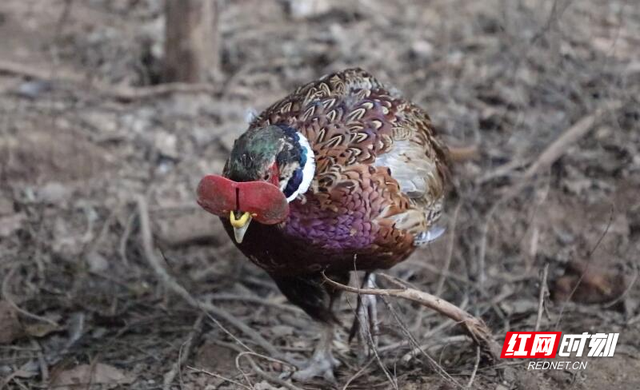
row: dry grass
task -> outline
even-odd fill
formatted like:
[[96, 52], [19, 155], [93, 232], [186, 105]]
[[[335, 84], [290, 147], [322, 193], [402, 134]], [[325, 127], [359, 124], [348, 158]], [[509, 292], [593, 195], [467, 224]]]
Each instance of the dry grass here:
[[[220, 171], [233, 139], [245, 129], [246, 112], [263, 108], [299, 84], [338, 69], [359, 65], [395, 86], [428, 111], [451, 145], [478, 145], [479, 158], [456, 165], [456, 185], [447, 208], [450, 221], [449, 235], [392, 270], [418, 290], [433, 292], [484, 320], [500, 344], [506, 330], [621, 331], [616, 359], [591, 361], [588, 372], [532, 372], [517, 363], [484, 364], [477, 356], [477, 350], [452, 322], [415, 304], [390, 300], [381, 308], [382, 330], [378, 359], [359, 364], [343, 333], [335, 348], [344, 364], [338, 373], [338, 388], [521, 388], [636, 389], [640, 333], [636, 279], [640, 249], [640, 150], [640, 41], [640, 11], [630, 1], [455, 1], [365, 0], [350, 2], [326, 1], [328, 8], [320, 14], [293, 20], [281, 1], [244, 0], [223, 3], [221, 19], [223, 69], [210, 86], [152, 85], [158, 74], [162, 31], [159, 0], [53, 1], [45, 9], [36, 1], [3, 0], [0, 9], [0, 161], [0, 274], [3, 296], [20, 323], [0, 315], [0, 326], [14, 326], [17, 335], [0, 347], [0, 387], [43, 388], [84, 370], [86, 381], [108, 380], [131, 388], [271, 388], [301, 386], [277, 378], [291, 368], [279, 359], [300, 359], [310, 354], [317, 329], [301, 312], [286, 303], [272, 282], [233, 248], [218, 224], [195, 207], [192, 191], [202, 174]], [[183, 300], [161, 284], [147, 261], [150, 251], [159, 257], [159, 248], [166, 257], [154, 259], [194, 301]], [[348, 324], [356, 302], [344, 303], [341, 315]], [[139, 223], [139, 199], [143, 199], [149, 225]], [[319, 381], [303, 388], [328, 388], [329, 384]], [[539, 284], [546, 279], [553, 301]]]

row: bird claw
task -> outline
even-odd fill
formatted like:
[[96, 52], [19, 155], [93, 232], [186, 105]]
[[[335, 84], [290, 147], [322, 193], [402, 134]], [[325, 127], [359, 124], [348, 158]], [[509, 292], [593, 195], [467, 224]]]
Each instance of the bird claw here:
[[333, 355], [331, 350], [334, 336], [334, 332], [333, 325], [326, 324], [324, 328], [318, 343], [311, 358], [306, 363], [302, 365], [301, 370], [294, 372], [291, 377], [295, 380], [302, 382], [307, 382], [316, 377], [321, 377], [328, 381], [335, 383], [334, 369], [338, 367], [340, 363]]
[[302, 382], [307, 382], [316, 377], [321, 377], [330, 382], [336, 382], [334, 374], [334, 368], [338, 367], [340, 363], [332, 354], [330, 351], [322, 351], [318, 350], [307, 363], [304, 369], [293, 373], [292, 378], [295, 380]]

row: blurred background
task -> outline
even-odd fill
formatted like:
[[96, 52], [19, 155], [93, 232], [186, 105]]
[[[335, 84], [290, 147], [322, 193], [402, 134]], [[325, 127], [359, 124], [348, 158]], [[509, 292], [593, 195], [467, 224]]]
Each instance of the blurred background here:
[[[1, 0], [0, 11], [0, 388], [86, 388], [185, 389], [287, 388], [396, 389], [451, 389], [467, 386], [479, 389], [640, 389], [640, 325], [638, 267], [640, 256], [640, 7], [635, 0], [493, 0], [247, 0], [227, 1], [199, 0]], [[359, 365], [343, 331], [335, 348], [343, 363], [334, 385], [320, 381], [303, 386], [277, 379], [288, 366], [261, 356], [241, 354], [247, 348], [269, 356], [236, 322], [249, 326], [280, 354], [308, 358], [318, 332], [315, 324], [282, 297], [271, 280], [237, 251], [217, 220], [196, 207], [193, 190], [204, 173], [220, 173], [234, 139], [247, 128], [246, 119], [307, 81], [347, 67], [362, 67], [427, 110], [448, 144], [477, 150], [471, 157], [455, 165], [455, 186], [447, 206], [447, 235], [394, 269], [392, 273], [485, 319], [500, 346], [507, 331], [621, 332], [614, 358], [588, 360], [588, 370], [527, 371], [524, 361], [501, 360], [498, 366], [476, 365], [476, 348], [449, 319], [407, 302], [380, 303], [382, 330], [379, 358]], [[199, 309], [162, 286], [147, 259], [146, 243], [177, 282], [212, 310]], [[345, 300], [341, 316], [349, 324], [353, 309]], [[412, 333], [414, 343], [400, 329], [400, 323]], [[417, 344], [427, 353], [412, 353]]]

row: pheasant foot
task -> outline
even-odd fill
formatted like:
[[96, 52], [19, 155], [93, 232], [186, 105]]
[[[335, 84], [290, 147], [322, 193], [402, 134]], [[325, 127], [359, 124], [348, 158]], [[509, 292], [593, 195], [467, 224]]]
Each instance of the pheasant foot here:
[[293, 379], [302, 382], [307, 382], [315, 377], [322, 377], [328, 381], [335, 382], [334, 369], [340, 365], [340, 363], [333, 355], [331, 349], [334, 336], [334, 330], [333, 325], [325, 324], [321, 337], [312, 356], [302, 370], [295, 372], [292, 376]]

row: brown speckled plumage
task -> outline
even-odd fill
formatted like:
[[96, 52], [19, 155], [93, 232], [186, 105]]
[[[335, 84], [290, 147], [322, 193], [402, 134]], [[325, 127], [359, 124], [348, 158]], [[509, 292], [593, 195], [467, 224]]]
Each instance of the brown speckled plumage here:
[[301, 87], [290, 95], [272, 105], [251, 123], [250, 129], [257, 129], [276, 124], [290, 126], [306, 136], [315, 153], [316, 173], [310, 189], [300, 199], [290, 203], [290, 219], [279, 226], [251, 226], [244, 243], [239, 246], [252, 260], [273, 274], [298, 275], [324, 269], [335, 272], [387, 268], [408, 257], [420, 239], [439, 218], [448, 174], [445, 147], [437, 137], [426, 112], [401, 96], [396, 90], [385, 87], [368, 73], [358, 68], [329, 75]]
[[[238, 248], [253, 262], [267, 271], [287, 298], [323, 324], [325, 329], [308, 366], [293, 375], [296, 379], [305, 380], [318, 375], [331, 379], [337, 362], [331, 355], [333, 324], [337, 321], [332, 307], [340, 292], [323, 281], [322, 273], [342, 283], [348, 282], [351, 271], [373, 271], [390, 267], [407, 258], [417, 246], [427, 244], [444, 231], [435, 224], [440, 217], [448, 178], [447, 149], [437, 137], [427, 114], [393, 89], [387, 88], [362, 69], [351, 69], [329, 75], [299, 88], [290, 95], [272, 105], [253, 121], [248, 129], [235, 143], [222, 176], [207, 175], [198, 186], [198, 202], [207, 210], [219, 216]], [[358, 303], [356, 324], [369, 324], [375, 328], [375, 302], [365, 299]], [[367, 274], [367, 286], [373, 283]], [[367, 321], [365, 312], [372, 313]]]

